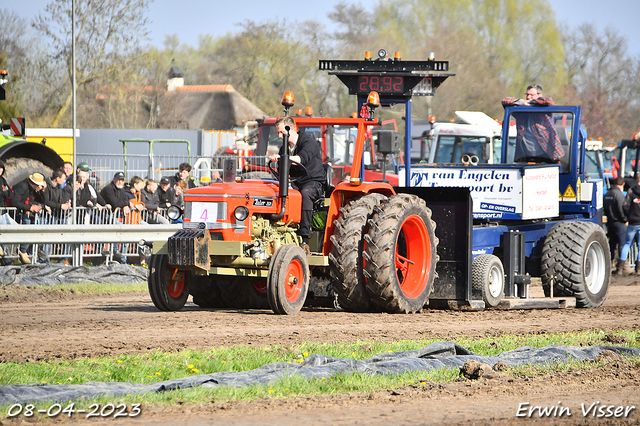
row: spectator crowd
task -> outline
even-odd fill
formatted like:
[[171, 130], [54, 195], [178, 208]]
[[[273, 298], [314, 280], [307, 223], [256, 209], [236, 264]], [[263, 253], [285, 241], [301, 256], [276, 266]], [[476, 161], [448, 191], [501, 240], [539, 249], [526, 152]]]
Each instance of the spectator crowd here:
[[[187, 163], [180, 164], [178, 171], [175, 175], [161, 178], [159, 182], [150, 178], [145, 180], [138, 176], [132, 176], [127, 184], [125, 173], [121, 171], [115, 173], [111, 181], [99, 190], [97, 188], [100, 184], [97, 176], [86, 162], [79, 163], [75, 172], [71, 163], [67, 162], [60, 168], [53, 171], [49, 177], [36, 170], [10, 188], [4, 176], [4, 164], [0, 159], [0, 207], [15, 207], [16, 213], [13, 219], [20, 224], [71, 224], [72, 199], [75, 192], [77, 210], [74, 222], [78, 224], [169, 224], [170, 222], [163, 214], [166, 209], [172, 205], [184, 206], [183, 193], [186, 189], [196, 187], [194, 179], [190, 176], [191, 166]], [[27, 244], [20, 244], [18, 248], [18, 258], [24, 265], [32, 262], [32, 247]], [[38, 263], [49, 263], [50, 244], [40, 246], [36, 254]], [[0, 244], [0, 265], [8, 265], [12, 262], [8, 257], [7, 246]], [[64, 247], [61, 263], [69, 264], [70, 256], [70, 247]]]

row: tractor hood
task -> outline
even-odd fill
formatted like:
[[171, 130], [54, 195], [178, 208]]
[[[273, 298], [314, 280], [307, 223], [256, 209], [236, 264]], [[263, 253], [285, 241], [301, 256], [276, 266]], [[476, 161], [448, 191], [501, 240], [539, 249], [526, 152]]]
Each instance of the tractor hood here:
[[[250, 215], [259, 214], [273, 214], [279, 212], [281, 203], [278, 182], [267, 180], [247, 180], [243, 182], [223, 183], [217, 183], [204, 187], [195, 188], [185, 191], [185, 221], [200, 222], [235, 222], [234, 212], [237, 207], [243, 206], [249, 209]], [[281, 220], [285, 222], [291, 221], [298, 222], [300, 218], [302, 201], [301, 194], [297, 190], [289, 189], [286, 205], [285, 215]]]

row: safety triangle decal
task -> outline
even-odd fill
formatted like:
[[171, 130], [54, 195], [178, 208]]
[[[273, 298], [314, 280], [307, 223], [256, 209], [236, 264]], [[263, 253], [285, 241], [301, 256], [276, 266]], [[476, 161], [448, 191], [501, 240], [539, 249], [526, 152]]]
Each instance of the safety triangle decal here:
[[568, 185], [562, 197], [563, 201], [576, 201], [576, 194], [571, 186], [572, 185]]

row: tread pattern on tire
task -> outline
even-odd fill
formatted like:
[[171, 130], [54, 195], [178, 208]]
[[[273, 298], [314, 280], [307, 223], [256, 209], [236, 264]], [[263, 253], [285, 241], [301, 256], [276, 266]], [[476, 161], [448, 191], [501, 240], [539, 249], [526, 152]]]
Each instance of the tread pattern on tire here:
[[220, 291], [221, 297], [225, 307], [240, 309], [268, 309], [269, 305], [267, 295], [259, 292], [253, 285], [253, 278], [238, 276], [218, 276], [217, 285]]
[[[428, 297], [433, 290], [433, 282], [436, 276], [436, 265], [438, 260], [437, 249], [438, 239], [435, 235], [436, 224], [431, 218], [431, 212], [423, 199], [411, 194], [398, 194], [389, 198], [387, 202], [375, 207], [372, 217], [369, 221], [369, 229], [365, 236], [366, 246], [364, 253], [366, 285], [372, 302], [379, 306], [385, 311], [391, 313], [411, 313], [420, 312], [428, 301]], [[408, 299], [398, 284], [395, 266], [395, 239], [401, 225], [401, 219], [409, 210], [422, 211], [427, 215], [425, 223], [429, 236], [431, 247], [431, 263], [430, 274], [423, 293], [415, 299]]]
[[605, 280], [598, 294], [591, 294], [586, 287], [584, 279], [583, 262], [588, 244], [592, 241], [597, 240], [603, 248], [608, 248], [608, 241], [601, 227], [591, 222], [583, 221], [560, 222], [551, 228], [545, 239], [542, 252], [541, 267], [541, 281], [545, 296], [550, 297], [550, 283], [554, 283], [553, 292], [555, 296], [576, 297], [576, 306], [581, 307], [597, 308], [603, 304], [609, 287], [611, 265], [608, 250], [605, 254]]
[[331, 236], [332, 250], [329, 256], [330, 272], [334, 290], [338, 295], [338, 302], [344, 310], [354, 312], [368, 312], [375, 309], [370, 300], [369, 294], [366, 289], [365, 280], [363, 273], [362, 255], [364, 243], [364, 235], [368, 225], [368, 221], [373, 213], [374, 207], [386, 201], [387, 197], [377, 193], [372, 193], [351, 201], [340, 209], [340, 216], [334, 221], [335, 231]]
[[41, 162], [37, 160], [28, 158], [20, 158], [12, 157], [4, 161], [5, 165], [5, 171], [3, 175], [7, 181], [8, 185], [12, 186], [25, 179], [31, 174], [35, 172], [41, 173], [46, 177], [50, 177], [52, 173], [52, 170]]
[[223, 278], [214, 275], [197, 275], [194, 279], [191, 285], [190, 290], [194, 304], [198, 305], [201, 308], [224, 308], [228, 307], [221, 297], [221, 292], [217, 281]]

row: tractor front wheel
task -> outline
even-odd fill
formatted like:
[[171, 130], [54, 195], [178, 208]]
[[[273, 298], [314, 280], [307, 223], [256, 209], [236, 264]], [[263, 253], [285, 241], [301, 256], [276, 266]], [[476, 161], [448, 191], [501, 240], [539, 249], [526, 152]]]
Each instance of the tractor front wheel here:
[[193, 274], [189, 271], [184, 271], [171, 267], [168, 263], [168, 255], [152, 255], [149, 263], [150, 269], [148, 280], [148, 287], [151, 298], [155, 306], [162, 311], [178, 311], [184, 307], [190, 292], [190, 287]]
[[267, 281], [267, 295], [269, 304], [272, 310], [277, 314], [293, 315], [300, 311], [305, 302], [309, 286], [309, 269], [307, 257], [303, 249], [296, 245], [292, 244], [280, 246], [273, 256], [270, 266]]
[[426, 206], [425, 201], [414, 195], [408, 194], [399, 194], [389, 198], [388, 202], [375, 207], [373, 216], [369, 221], [369, 228], [365, 239], [364, 262], [366, 285], [372, 301], [388, 313], [413, 313], [421, 311], [428, 300], [436, 274], [437, 252], [437, 239], [435, 235], [435, 224], [431, 219], [431, 210]]

